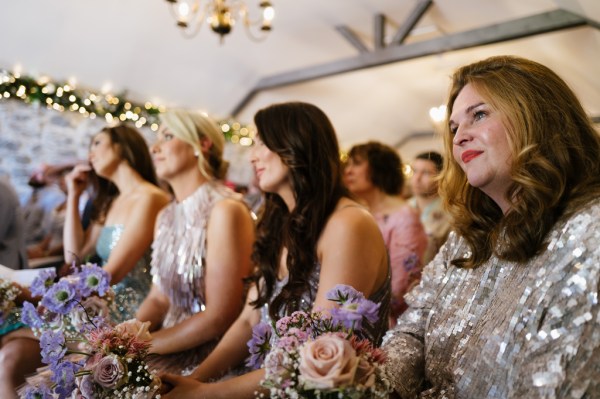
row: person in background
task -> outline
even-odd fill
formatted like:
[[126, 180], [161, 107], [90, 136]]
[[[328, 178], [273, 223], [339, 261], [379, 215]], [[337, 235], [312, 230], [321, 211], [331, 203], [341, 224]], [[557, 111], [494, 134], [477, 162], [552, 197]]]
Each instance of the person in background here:
[[443, 168], [443, 158], [438, 152], [425, 152], [417, 155], [411, 167], [413, 172], [410, 181], [413, 197], [408, 200], [409, 205], [418, 210], [420, 214], [420, 219], [424, 227], [428, 237], [428, 246], [423, 259], [424, 264], [429, 263], [446, 240], [451, 228], [449, 215], [443, 208], [441, 199], [438, 190], [438, 181], [437, 179]]
[[[150, 289], [151, 277], [149, 272], [150, 248], [153, 238], [154, 224], [158, 213], [169, 201], [168, 195], [157, 186], [157, 180], [147, 143], [137, 130], [127, 125], [119, 125], [105, 128], [93, 137], [89, 152], [89, 164], [76, 165], [65, 177], [68, 195], [67, 199], [63, 242], [66, 265], [83, 262], [96, 252], [102, 260], [103, 268], [109, 273], [116, 296], [115, 307], [111, 313], [112, 320], [119, 322], [132, 318]], [[95, 181], [97, 185], [90, 225], [84, 230], [81, 221], [79, 206], [80, 198], [90, 181]]]
[[25, 242], [27, 246], [37, 243], [44, 237], [42, 225], [45, 212], [43, 207], [40, 202], [40, 196], [46, 184], [44, 173], [42, 169], [34, 171], [28, 181], [28, 186], [31, 187], [31, 193], [29, 197], [22, 207], [24, 223], [25, 237]]
[[175, 199], [159, 214], [156, 225], [152, 256], [153, 285], [148, 296], [141, 305], [136, 316], [140, 321], [150, 321], [152, 337], [150, 352], [154, 354], [148, 366], [154, 370], [188, 375], [207, 355], [240, 313], [245, 299], [244, 280], [251, 272], [251, 252], [254, 239], [254, 224], [248, 208], [242, 201], [242, 197], [224, 185], [228, 164], [223, 158], [224, 137], [216, 122], [202, 114], [181, 110], [171, 110], [160, 115], [161, 125], [156, 142], [151, 148], [158, 176], [172, 187]]
[[[22, 336], [18, 330], [22, 325], [13, 313], [0, 325], [0, 397], [9, 399], [16, 398], [15, 390], [18, 385], [23, 383], [25, 374], [33, 372], [41, 364], [39, 342], [28, 336]], [[25, 242], [24, 222], [22, 218], [18, 196], [10, 183], [0, 177], [0, 265], [16, 270], [27, 268], [27, 258]], [[22, 303], [22, 298], [18, 298], [17, 302]]]
[[20, 269], [27, 268], [27, 256], [25, 244], [25, 239], [24, 222], [21, 208], [18, 196], [13, 187], [8, 181], [0, 176], [0, 264], [11, 269]]
[[410, 306], [386, 339], [387, 373], [396, 393], [403, 398], [428, 397], [485, 398], [600, 398], [600, 305], [597, 299], [600, 273], [600, 137], [576, 96], [566, 83], [550, 69], [534, 61], [512, 56], [496, 56], [461, 67], [454, 73], [447, 108], [447, 122], [444, 140], [447, 157], [440, 186], [441, 196], [453, 218], [453, 232], [434, 260], [425, 268], [421, 282], [407, 297]]
[[419, 281], [423, 264], [423, 257], [427, 244], [427, 236], [416, 211], [410, 207], [400, 195], [404, 182], [401, 158], [393, 148], [378, 142], [371, 141], [363, 144], [356, 145], [349, 151], [344, 173], [344, 181], [350, 192], [366, 205], [375, 218], [382, 234], [390, 257], [392, 288], [391, 312], [389, 321], [390, 327], [395, 325], [397, 317], [407, 308], [403, 296]]
[[367, 210], [351, 199], [343, 184], [338, 145], [334, 129], [326, 115], [312, 104], [293, 102], [272, 105], [259, 111], [254, 119], [259, 133], [251, 154], [251, 160], [257, 175], [259, 187], [265, 192], [265, 207], [257, 228], [257, 238], [252, 257], [257, 268], [251, 279], [252, 285], [244, 311], [228, 331], [219, 344], [193, 375], [198, 380], [170, 375], [162, 376], [164, 382], [176, 387], [162, 399], [209, 398], [254, 398], [256, 391], [269, 395], [258, 385], [264, 374], [264, 368], [240, 376], [212, 383], [200, 383], [219, 377], [243, 361], [249, 355], [246, 343], [252, 335], [252, 327], [260, 321], [271, 322], [296, 310], [309, 311], [313, 308], [329, 309], [334, 305], [324, 297], [327, 292], [338, 284], [351, 285], [373, 301], [381, 303], [378, 322], [365, 329], [368, 338], [377, 344], [386, 328], [389, 296], [388, 260], [384, 244], [375, 222]]
[[50, 184], [56, 183], [57, 185], [65, 195], [65, 200], [49, 212], [44, 215], [42, 222], [42, 238], [35, 243], [28, 246], [27, 250], [29, 259], [41, 258], [50, 256], [63, 255], [63, 233], [67, 202], [66, 199], [67, 189], [65, 179], [65, 175], [71, 171], [74, 165], [62, 165], [52, 168], [51, 166], [46, 173], [46, 181]]

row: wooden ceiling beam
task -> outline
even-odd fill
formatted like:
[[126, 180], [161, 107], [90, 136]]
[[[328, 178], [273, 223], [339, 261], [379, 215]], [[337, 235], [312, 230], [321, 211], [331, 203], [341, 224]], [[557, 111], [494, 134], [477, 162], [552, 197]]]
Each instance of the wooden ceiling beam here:
[[417, 4], [409, 16], [399, 28], [392, 40], [390, 46], [402, 44], [419, 21], [433, 3], [433, 0], [419, 0]]
[[437, 54], [518, 39], [551, 32], [588, 25], [598, 29], [600, 24], [565, 10], [560, 9], [513, 20], [463, 32], [456, 33], [425, 41], [389, 47], [371, 52], [363, 53], [356, 56], [328, 63], [268, 76], [260, 79], [254, 88], [247, 93], [231, 112], [235, 117], [252, 99], [260, 91], [308, 81], [345, 73], [384, 65]]
[[344, 25], [339, 25], [334, 28], [347, 40], [347, 41], [361, 53], [366, 53], [370, 51], [366, 45], [362, 41], [350, 28]]

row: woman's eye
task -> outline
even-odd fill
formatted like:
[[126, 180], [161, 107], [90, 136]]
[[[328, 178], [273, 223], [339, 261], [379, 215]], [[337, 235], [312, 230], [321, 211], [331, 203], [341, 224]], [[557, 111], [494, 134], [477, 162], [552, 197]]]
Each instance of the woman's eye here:
[[173, 135], [168, 133], [164, 135], [164, 141], [169, 141], [173, 139]]
[[483, 111], [476, 111], [474, 114], [474, 120], [477, 121], [483, 119], [486, 115], [487, 114]]
[[458, 127], [459, 126], [450, 126], [449, 129], [452, 135], [455, 135], [457, 133]]

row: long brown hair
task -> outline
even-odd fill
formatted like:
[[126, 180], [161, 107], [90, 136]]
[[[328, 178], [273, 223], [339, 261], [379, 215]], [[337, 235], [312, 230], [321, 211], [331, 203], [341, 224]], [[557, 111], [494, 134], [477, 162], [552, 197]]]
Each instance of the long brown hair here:
[[289, 311], [297, 309], [302, 295], [309, 289], [309, 277], [317, 263], [316, 244], [326, 222], [340, 199], [348, 194], [342, 182], [342, 170], [338, 143], [333, 126], [323, 111], [313, 105], [299, 102], [272, 105], [257, 112], [254, 119], [261, 139], [267, 147], [278, 155], [289, 169], [289, 175], [296, 202], [295, 208], [290, 212], [280, 196], [266, 192], [264, 212], [257, 226], [257, 239], [255, 243], [252, 258], [259, 269], [250, 279], [259, 286], [259, 297], [252, 305], [259, 307], [270, 301], [276, 281], [280, 257], [285, 246], [288, 251], [286, 262], [289, 273], [288, 283], [270, 305], [269, 310], [273, 318], [282, 310]]
[[[536, 62], [512, 56], [497, 56], [462, 67], [454, 73], [447, 108], [447, 118], [451, 115], [455, 100], [465, 85], [471, 84], [486, 101], [504, 117], [504, 125], [512, 154], [511, 178], [512, 183], [505, 196], [511, 204], [510, 210], [505, 216], [496, 203], [481, 191], [469, 185], [465, 174], [453, 157], [446, 157], [440, 188], [445, 204], [454, 219], [456, 231], [464, 237], [471, 249], [471, 256], [454, 260], [453, 264], [464, 267], [477, 267], [489, 259], [494, 252], [502, 259], [518, 262], [526, 262], [542, 250], [548, 233], [559, 219], [571, 215], [583, 206], [600, 196], [600, 138], [576, 96], [564, 81], [550, 69]], [[452, 153], [452, 133], [447, 125], [444, 140], [447, 155]], [[502, 246], [497, 245], [502, 235]]]
[[[120, 124], [115, 126], [103, 128], [98, 134], [105, 133], [109, 136], [111, 143], [116, 149], [120, 157], [126, 161], [145, 180], [153, 184], [158, 186], [158, 182], [150, 153], [146, 142], [140, 133], [133, 127], [124, 124]], [[91, 219], [98, 223], [103, 224], [107, 214], [114, 199], [119, 193], [118, 189], [115, 184], [111, 181], [93, 173], [92, 175], [94, 183], [96, 187], [96, 194], [93, 201]]]

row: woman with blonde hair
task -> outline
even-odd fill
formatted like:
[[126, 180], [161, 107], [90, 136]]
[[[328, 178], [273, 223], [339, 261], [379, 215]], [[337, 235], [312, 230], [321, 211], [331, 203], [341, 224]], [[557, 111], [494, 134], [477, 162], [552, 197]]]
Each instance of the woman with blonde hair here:
[[240, 196], [223, 185], [228, 163], [222, 158], [225, 142], [222, 132], [213, 120], [201, 114], [183, 110], [171, 110], [161, 115], [161, 127], [158, 134], [158, 140], [151, 148], [158, 176], [169, 184], [174, 194], [174, 201], [161, 212], [157, 220], [152, 255], [153, 284], [150, 293], [141, 306], [136, 316], [140, 321], [151, 321], [152, 342], [151, 351], [154, 355], [150, 363], [150, 368], [175, 373], [188, 374], [212, 349], [242, 309], [245, 291], [243, 281], [251, 272], [250, 254], [254, 240], [254, 225], [248, 209]]
[[424, 270], [421, 284], [407, 296], [409, 307], [387, 339], [387, 370], [396, 392], [402, 398], [425, 397], [490, 398], [547, 398], [600, 397], [600, 306], [597, 300], [600, 277], [600, 138], [576, 96], [564, 81], [548, 68], [536, 62], [517, 57], [497, 56], [462, 67], [454, 73], [447, 109], [448, 123], [444, 138], [447, 155], [440, 185], [442, 196], [455, 222], [453, 233], [436, 257]]

